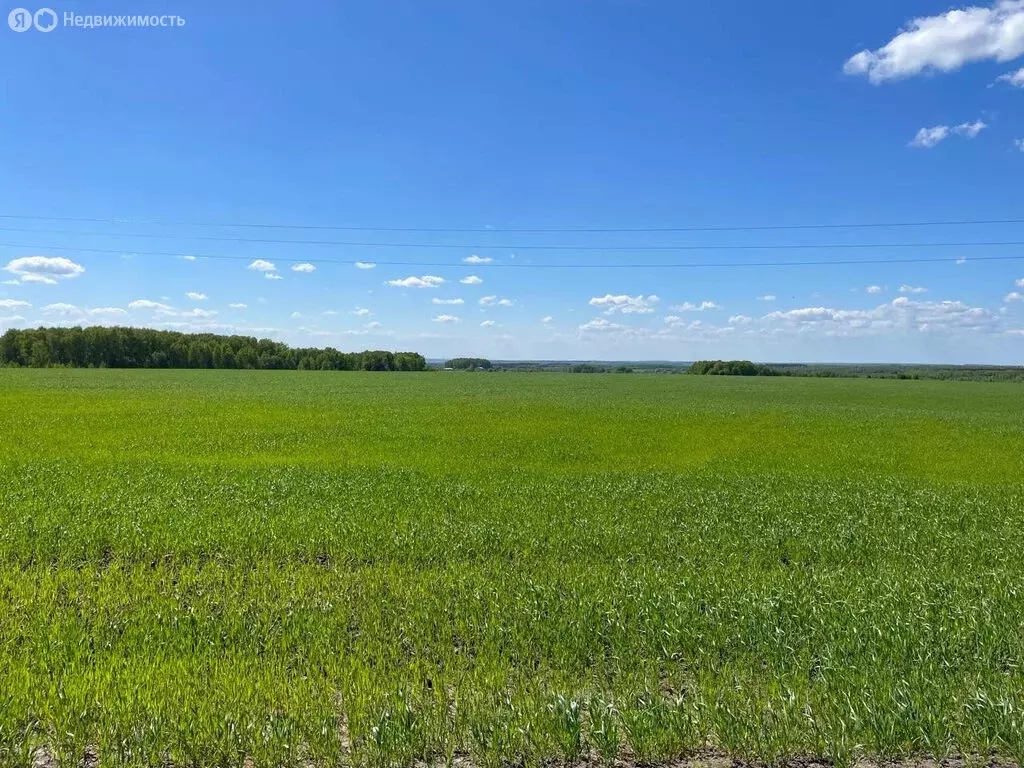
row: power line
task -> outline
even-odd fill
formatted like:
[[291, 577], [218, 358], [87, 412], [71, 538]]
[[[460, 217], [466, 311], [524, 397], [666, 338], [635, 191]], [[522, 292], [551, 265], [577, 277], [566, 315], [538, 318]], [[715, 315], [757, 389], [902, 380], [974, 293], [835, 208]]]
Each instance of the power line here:
[[825, 223], [813, 223], [758, 225], [590, 228], [514, 228], [492, 227], [465, 228], [413, 227], [392, 227], [284, 224], [249, 222], [181, 221], [129, 218], [71, 217], [9, 214], [0, 214], [0, 219], [13, 220], [70, 222], [127, 225], [204, 227], [213, 228], [285, 229], [298, 230], [393, 232], [453, 233], [660, 233], [711, 232], [740, 232], [761, 231], [905, 228], [947, 226], [986, 226], [1024, 224], [1024, 219], [927, 220], [922, 221]]
[[[469, 269], [494, 268], [538, 269], [657, 269], [770, 267], [819, 266], [931, 263], [955, 263], [961, 261], [961, 257], [919, 257], [900, 259], [863, 259], [755, 262], [731, 262], [628, 264], [548, 264], [502, 263], [474, 264], [443, 262], [419, 262], [399, 261], [373, 262], [378, 266], [396, 266]], [[188, 252], [141, 251], [126, 249], [106, 249], [69, 246], [45, 246], [0, 242], [0, 247], [28, 248], [40, 251], [53, 250], [105, 254], [180, 257], [193, 257], [199, 259], [252, 261], [252, 256], [217, 254], [200, 254]], [[324, 258], [312, 258], [274, 257], [274, 261], [352, 265], [363, 262], [359, 260]], [[1003, 261], [1024, 260], [1024, 254], [1016, 255], [986, 256], [972, 257], [970, 261]]]
[[121, 237], [149, 239], [173, 239], [254, 244], [334, 246], [377, 248], [391, 248], [495, 250], [523, 251], [528, 250], [593, 251], [718, 251], [741, 250], [816, 250], [872, 248], [922, 248], [1007, 247], [1024, 245], [1024, 241], [925, 242], [921, 243], [835, 243], [813, 244], [720, 244], [609, 246], [563, 245], [532, 245], [444, 244], [413, 242], [367, 242], [332, 240], [298, 240], [207, 236], [192, 236], [98, 232], [76, 230], [0, 227], [0, 231], [11, 232], [86, 236]]

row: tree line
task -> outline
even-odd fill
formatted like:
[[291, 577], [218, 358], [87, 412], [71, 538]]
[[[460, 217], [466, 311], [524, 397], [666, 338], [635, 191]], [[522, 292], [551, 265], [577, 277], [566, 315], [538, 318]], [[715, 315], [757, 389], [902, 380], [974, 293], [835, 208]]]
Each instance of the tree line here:
[[410, 371], [426, 370], [426, 360], [421, 354], [409, 352], [367, 351], [346, 353], [333, 348], [294, 348], [280, 342], [239, 335], [196, 334], [140, 328], [95, 326], [91, 327], [61, 327], [18, 330], [13, 328], [0, 336], [0, 365], [33, 367], [181, 368]]
[[775, 376], [780, 374], [777, 370], [768, 366], [754, 363], [747, 360], [705, 360], [693, 362], [687, 373], [699, 375], [765, 376]]
[[491, 360], [480, 358], [453, 358], [445, 362], [445, 368], [471, 370], [482, 369], [487, 370], [491, 369], [492, 365]]

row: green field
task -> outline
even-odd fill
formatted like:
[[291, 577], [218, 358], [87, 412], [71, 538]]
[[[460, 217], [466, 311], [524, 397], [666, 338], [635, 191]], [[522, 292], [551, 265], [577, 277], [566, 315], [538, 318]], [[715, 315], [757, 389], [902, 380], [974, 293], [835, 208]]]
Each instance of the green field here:
[[768, 762], [811, 754], [836, 760], [958, 754], [1024, 760], [1024, 386], [985, 383], [622, 375], [71, 370], [4, 370], [0, 379], [0, 765], [29, 766], [39, 746], [64, 765], [77, 764], [88, 749], [103, 765], [401, 765], [466, 756], [477, 766], [587, 760], [665, 761], [706, 750]]

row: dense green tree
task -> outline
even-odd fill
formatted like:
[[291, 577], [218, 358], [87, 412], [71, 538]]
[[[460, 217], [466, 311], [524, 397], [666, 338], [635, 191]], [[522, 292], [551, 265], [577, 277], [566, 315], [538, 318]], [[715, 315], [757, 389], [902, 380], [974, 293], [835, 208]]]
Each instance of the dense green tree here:
[[482, 369], [487, 370], [491, 368], [492, 364], [490, 360], [479, 358], [455, 358], [450, 360], [446, 361], [445, 366], [447, 368], [471, 370]]
[[0, 365], [45, 367], [53, 365], [79, 367], [224, 368], [330, 370], [419, 371], [426, 369], [426, 360], [421, 354], [409, 352], [371, 351], [345, 353], [333, 348], [292, 348], [282, 343], [245, 336], [223, 336], [212, 334], [189, 334], [140, 328], [116, 327], [10, 329], [0, 337]]

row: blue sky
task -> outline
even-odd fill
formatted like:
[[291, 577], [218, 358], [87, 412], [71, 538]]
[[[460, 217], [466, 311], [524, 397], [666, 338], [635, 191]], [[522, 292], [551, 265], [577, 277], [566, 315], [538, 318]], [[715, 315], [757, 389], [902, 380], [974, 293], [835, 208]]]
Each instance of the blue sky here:
[[[1024, 247], [923, 247], [914, 243], [1024, 242], [1024, 224], [845, 229], [654, 232], [502, 232], [508, 229], [617, 229], [1020, 219], [1024, 151], [1024, 0], [959, 8], [935, 2], [787, 3], [784, 7], [738, 2], [313, 2], [294, 5], [213, 2], [50, 4], [59, 15], [175, 14], [186, 20], [182, 27], [2, 31], [0, 120], [0, 328], [62, 323], [113, 323], [267, 336], [299, 345], [416, 350], [431, 357], [464, 354], [495, 358], [672, 359], [743, 357], [764, 360], [1024, 363], [1024, 258]], [[771, 267], [781, 262], [928, 258], [947, 261]], [[207, 226], [196, 223], [465, 230], [456, 232]], [[838, 244], [905, 247], [817, 248]]]

